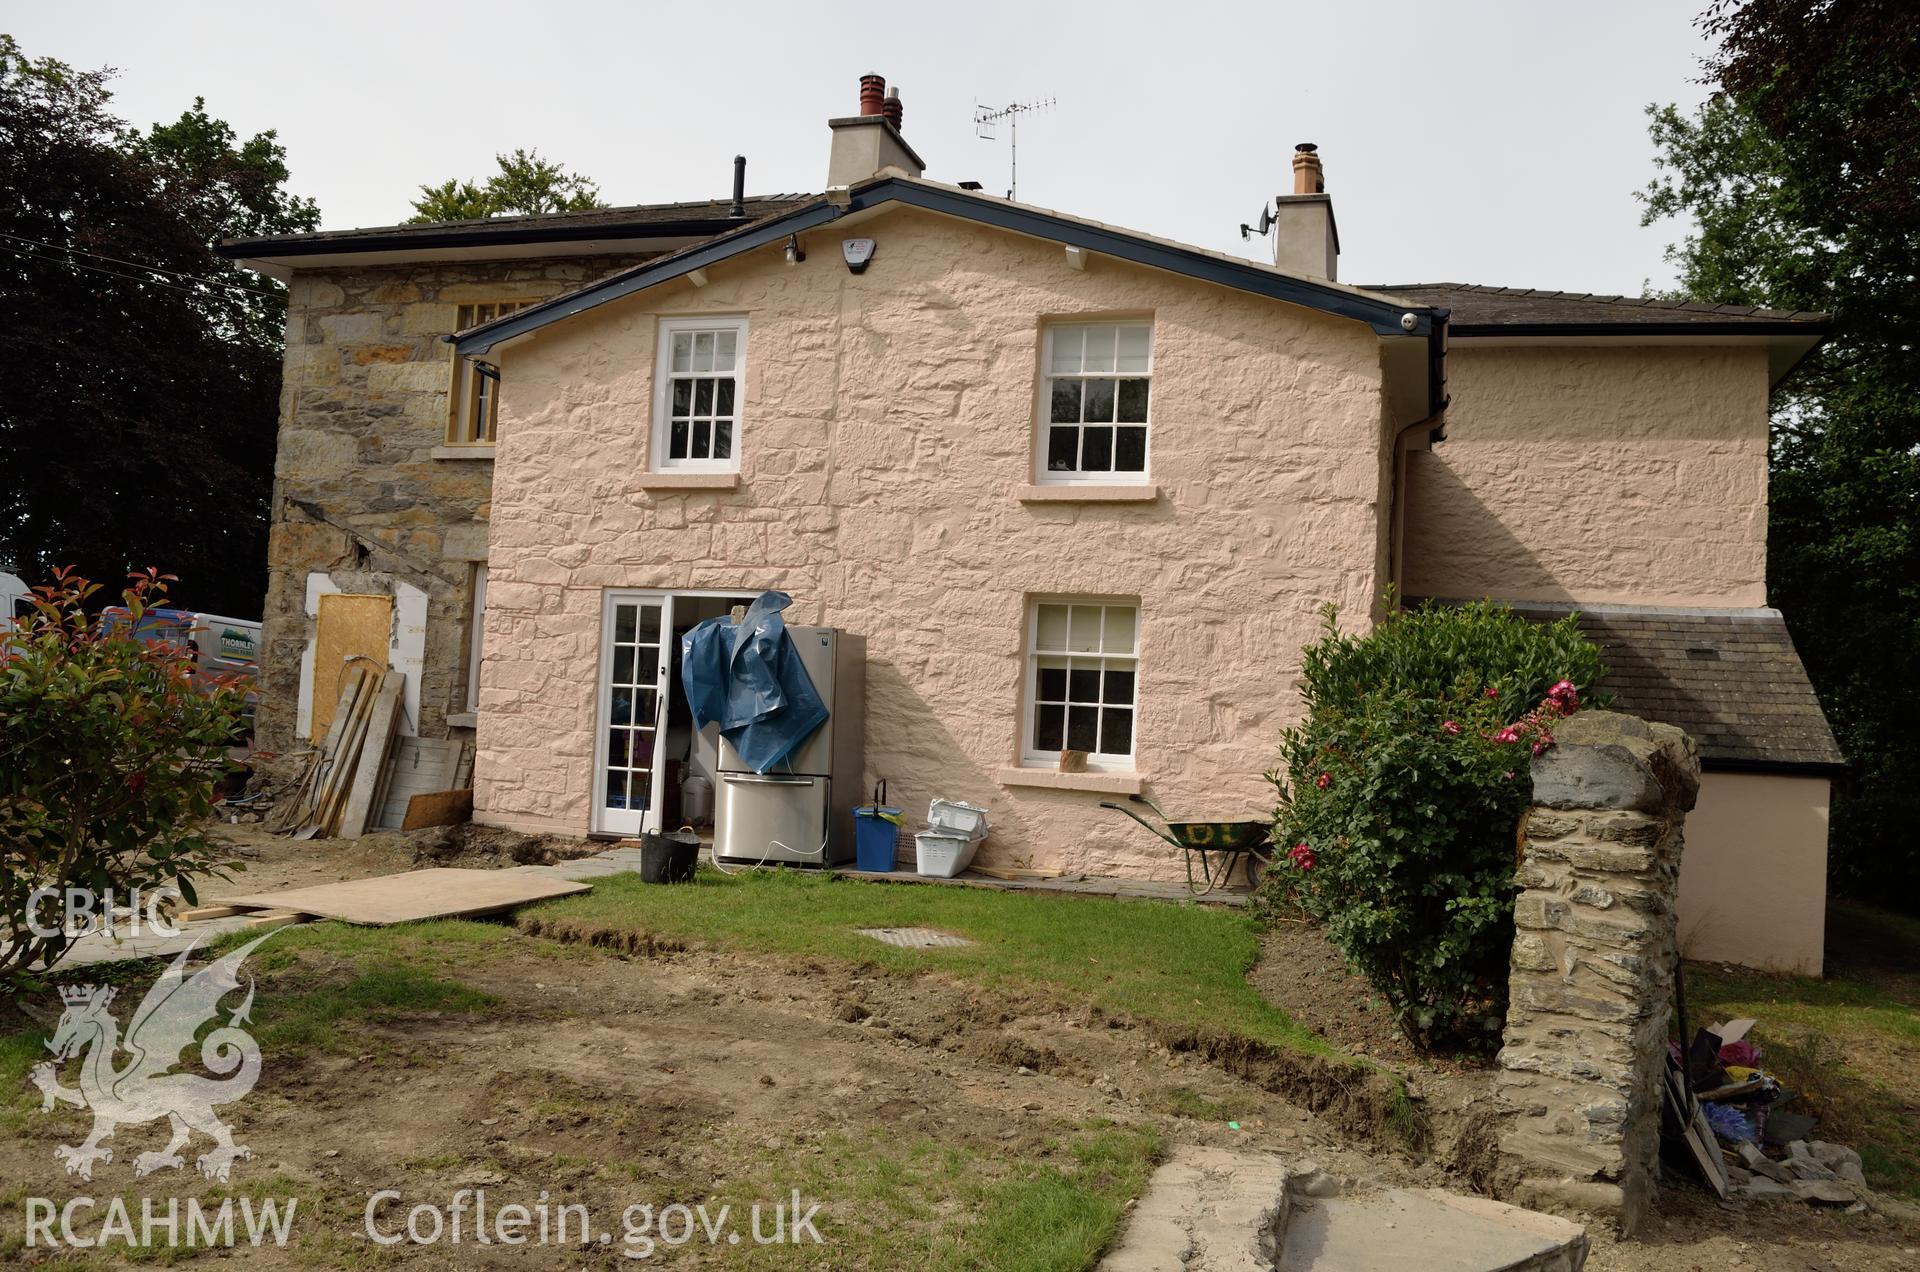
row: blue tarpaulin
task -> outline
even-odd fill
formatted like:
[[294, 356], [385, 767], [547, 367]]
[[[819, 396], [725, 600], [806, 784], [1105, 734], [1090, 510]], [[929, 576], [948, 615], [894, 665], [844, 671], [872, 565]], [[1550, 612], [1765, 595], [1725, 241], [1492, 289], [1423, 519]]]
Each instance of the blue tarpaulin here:
[[760, 595], [737, 626], [725, 617], [704, 621], [682, 636], [682, 685], [696, 729], [717, 721], [721, 733], [754, 771], [765, 774], [781, 763], [827, 720], [829, 714], [816, 691], [780, 614], [792, 601], [786, 593], [770, 590]]

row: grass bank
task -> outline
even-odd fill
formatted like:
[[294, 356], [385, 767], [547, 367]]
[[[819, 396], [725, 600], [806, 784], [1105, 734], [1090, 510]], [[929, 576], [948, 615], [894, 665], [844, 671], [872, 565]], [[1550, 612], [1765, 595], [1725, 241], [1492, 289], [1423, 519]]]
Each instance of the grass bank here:
[[[833, 959], [903, 971], [939, 970], [984, 986], [1037, 989], [1179, 1029], [1216, 1029], [1302, 1054], [1331, 1057], [1335, 1049], [1262, 998], [1245, 980], [1259, 954], [1256, 925], [1248, 915], [1224, 908], [1003, 892], [983, 889], [879, 884], [795, 871], [724, 875], [703, 869], [692, 884], [675, 887], [648, 886], [631, 874], [595, 881], [594, 892], [522, 911], [521, 928], [539, 934], [644, 948], [646, 942]], [[930, 927], [974, 942], [961, 948], [901, 949], [861, 935], [859, 928]]]

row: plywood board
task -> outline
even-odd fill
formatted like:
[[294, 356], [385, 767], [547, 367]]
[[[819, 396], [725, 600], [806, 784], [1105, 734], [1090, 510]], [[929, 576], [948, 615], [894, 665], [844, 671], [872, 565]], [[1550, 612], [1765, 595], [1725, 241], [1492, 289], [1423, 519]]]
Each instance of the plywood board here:
[[472, 815], [474, 792], [470, 789], [418, 794], [411, 798], [401, 828], [403, 832], [437, 826], [456, 825], [470, 820]]
[[518, 871], [459, 869], [429, 869], [398, 874], [225, 899], [228, 904], [269, 909], [278, 912], [296, 912], [363, 925], [378, 926], [429, 919], [463, 917], [508, 909], [527, 903], [591, 891], [589, 886], [547, 875]]
[[390, 596], [339, 593], [322, 594], [318, 601], [313, 669], [311, 737], [324, 737], [332, 720], [334, 708], [340, 692], [340, 677], [350, 658], [359, 657], [371, 660], [381, 674], [386, 671], [391, 637], [393, 600]]
[[341, 836], [357, 837], [365, 833], [374, 802], [375, 793], [384, 771], [397, 723], [405, 676], [400, 671], [388, 671], [385, 676], [373, 705], [360, 753], [355, 765], [339, 829]]

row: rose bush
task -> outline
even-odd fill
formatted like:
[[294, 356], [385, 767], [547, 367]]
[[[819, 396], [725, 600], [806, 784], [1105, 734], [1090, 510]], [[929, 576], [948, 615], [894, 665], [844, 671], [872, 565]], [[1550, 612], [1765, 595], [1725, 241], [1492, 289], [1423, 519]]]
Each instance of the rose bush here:
[[1363, 638], [1341, 635], [1329, 606], [1325, 638], [1303, 651], [1305, 722], [1283, 735], [1283, 768], [1267, 775], [1276, 787], [1275, 841], [1287, 850], [1261, 885], [1263, 906], [1304, 910], [1385, 1000], [1405, 1034], [1422, 1048], [1491, 1046], [1504, 1019], [1507, 957], [1512, 938], [1516, 832], [1530, 800], [1529, 761], [1552, 744], [1552, 723], [1580, 707], [1581, 692], [1605, 674], [1597, 652], [1570, 617], [1549, 625], [1531, 623], [1499, 605], [1481, 604], [1393, 612]]
[[243, 717], [244, 692], [226, 682], [196, 683], [193, 653], [183, 646], [142, 641], [131, 633], [148, 609], [164, 603], [168, 578], [152, 571], [136, 575], [121, 595], [129, 620], [108, 627], [89, 614], [88, 603], [100, 588], [68, 571], [56, 571], [53, 585], [37, 589], [30, 611], [0, 638], [0, 924], [0, 991], [27, 981], [27, 972], [62, 954], [69, 943], [56, 905], [35, 898], [41, 889], [79, 889], [126, 904], [133, 889], [175, 883], [189, 903], [195, 899], [192, 878], [232, 866], [227, 851], [203, 832], [215, 781], [230, 768], [226, 747]]

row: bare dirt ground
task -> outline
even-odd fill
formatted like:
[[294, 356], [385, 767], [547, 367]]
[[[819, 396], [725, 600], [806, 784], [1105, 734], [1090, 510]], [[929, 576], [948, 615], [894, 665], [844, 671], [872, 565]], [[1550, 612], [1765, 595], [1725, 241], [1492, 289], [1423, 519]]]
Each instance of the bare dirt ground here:
[[529, 836], [506, 830], [470, 825], [405, 832], [380, 832], [354, 839], [301, 841], [267, 831], [261, 824], [214, 823], [210, 829], [214, 837], [233, 847], [235, 859], [245, 866], [226, 880], [207, 880], [198, 890], [204, 903], [215, 903], [222, 897], [350, 880], [436, 866], [499, 868], [527, 864], [550, 864], [603, 851], [608, 845], [555, 836]]
[[[1479, 1074], [1410, 1067], [1319, 940], [1285, 928], [1273, 935], [1255, 982], [1304, 1023], [1411, 1076], [1437, 1137], [1424, 1161], [1367, 1144], [1196, 1055], [1168, 1051], [1147, 1031], [1077, 1004], [922, 975], [708, 952], [619, 953], [524, 934], [504, 925], [484, 953], [437, 970], [498, 999], [479, 1013], [420, 1011], [361, 1019], [347, 1002], [337, 1021], [308, 1045], [272, 1049], [255, 1093], [226, 1110], [254, 1157], [236, 1167], [232, 1193], [301, 1198], [295, 1246], [196, 1255], [264, 1267], [615, 1267], [628, 1262], [619, 1215], [630, 1204], [773, 1202], [800, 1188], [825, 1203], [819, 1223], [830, 1244], [814, 1253], [695, 1243], [653, 1254], [678, 1267], [756, 1262], [872, 1269], [919, 1266], [916, 1241], [953, 1223], [951, 1211], [916, 1203], [908, 1170], [1006, 1176], [1071, 1160], [1073, 1137], [1097, 1121], [1157, 1129], [1166, 1141], [1270, 1150], [1353, 1179], [1412, 1186], [1469, 1187]], [[1667, 1190], [1641, 1236], [1623, 1244], [1596, 1230], [1590, 1267], [1601, 1271], [1898, 1269], [1920, 1266], [1920, 1235], [1883, 1217], [1784, 1206], [1718, 1205], [1683, 1183]], [[92, 1183], [65, 1175], [52, 1151], [85, 1135], [84, 1113], [26, 1114], [0, 1160], [0, 1237], [21, 1233], [23, 1198], [200, 1197], [213, 1204], [230, 1190], [179, 1170], [134, 1180], [132, 1160], [166, 1139], [160, 1123], [122, 1129]], [[315, 844], [222, 828], [254, 852], [248, 872], [204, 895], [389, 873], [421, 864], [515, 864], [517, 854], [571, 848], [414, 835]], [[414, 1203], [445, 1207], [460, 1188], [485, 1188], [490, 1206], [582, 1203], [611, 1240], [529, 1250], [476, 1245], [376, 1248], [362, 1230], [367, 1200], [379, 1189], [399, 1191], [378, 1224], [396, 1233]], [[347, 986], [360, 969], [322, 947], [262, 970], [260, 999]], [[13, 1247], [4, 1260], [29, 1265], [39, 1252]]]
[[[966, 1168], [988, 1172], [1061, 1159], [1074, 1130], [1094, 1119], [1160, 1128], [1168, 1139], [1271, 1149], [1293, 1158], [1312, 1156], [1332, 1172], [1440, 1184], [1439, 1171], [1344, 1149], [1324, 1125], [1279, 1098], [1153, 1043], [1142, 1030], [1040, 998], [982, 991], [950, 981], [690, 952], [637, 958], [502, 933], [516, 948], [455, 975], [502, 1000], [485, 1015], [418, 1013], [372, 1026], [343, 1024], [343, 1044], [271, 1057], [256, 1091], [229, 1111], [255, 1158], [236, 1167], [235, 1184], [260, 1195], [299, 1195], [320, 1222], [301, 1224], [302, 1251], [236, 1251], [249, 1266], [339, 1265], [372, 1253], [359, 1228], [367, 1197], [380, 1188], [442, 1206], [461, 1187], [486, 1187], [493, 1204], [578, 1201], [615, 1228], [612, 1249], [589, 1245], [535, 1266], [620, 1265], [618, 1213], [629, 1204], [782, 1198], [833, 1162], [858, 1176], [857, 1158], [921, 1141], [966, 1155]], [[54, 1146], [79, 1142], [85, 1115], [68, 1110], [29, 1118], [12, 1152], [0, 1157], [0, 1197], [220, 1195], [204, 1179], [174, 1171], [135, 1181], [129, 1163], [166, 1138], [158, 1124], [123, 1130], [92, 1184], [67, 1177], [53, 1159]], [[902, 1234], [867, 1232], [858, 1187], [823, 1210], [831, 1267], [894, 1267], [883, 1246]], [[421, 1266], [529, 1266], [528, 1253], [464, 1245], [457, 1254], [404, 1248], [391, 1256]], [[308, 958], [262, 977], [261, 999], [326, 983], [337, 969]], [[738, 1253], [685, 1247], [674, 1260], [693, 1267]], [[1220, 1118], [1179, 1116], [1174, 1104], [1218, 1110]], [[933, 1211], [909, 1221], [936, 1227], [948, 1217]]]

